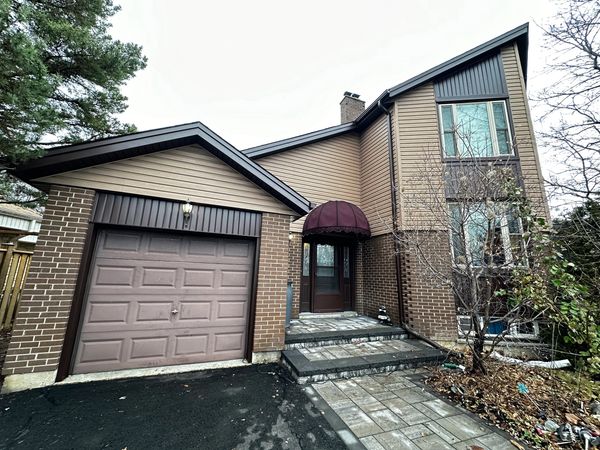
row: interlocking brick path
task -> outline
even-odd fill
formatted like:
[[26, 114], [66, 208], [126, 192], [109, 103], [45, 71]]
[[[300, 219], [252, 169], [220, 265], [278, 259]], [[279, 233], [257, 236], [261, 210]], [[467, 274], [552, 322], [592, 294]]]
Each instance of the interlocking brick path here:
[[290, 325], [286, 333], [292, 335], [322, 332], [355, 330], [370, 329], [389, 329], [389, 327], [381, 324], [375, 319], [364, 316], [358, 316], [356, 317], [324, 319], [326, 318], [304, 319], [295, 319], [291, 320]]
[[385, 341], [380, 341], [353, 343], [310, 348], [298, 349], [306, 358], [312, 361], [325, 360], [330, 360], [342, 358], [347, 358], [375, 354], [379, 354], [403, 352], [418, 351], [423, 349], [412, 344], [408, 340], [387, 340]]
[[421, 384], [421, 380], [426, 372], [423, 368], [403, 371], [316, 383], [306, 389], [310, 397], [316, 391], [360, 443], [350, 447], [357, 448], [363, 447], [369, 450], [433, 450], [463, 450], [474, 445], [487, 450], [507, 450], [515, 448], [502, 432], [488, 426], [480, 419], [432, 393]]

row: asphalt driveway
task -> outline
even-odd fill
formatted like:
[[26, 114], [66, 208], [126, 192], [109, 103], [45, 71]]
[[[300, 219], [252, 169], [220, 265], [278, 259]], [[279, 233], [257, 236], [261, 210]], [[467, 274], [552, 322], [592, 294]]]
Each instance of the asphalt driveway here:
[[158, 448], [183, 449], [344, 449], [344, 445], [298, 385], [287, 379], [277, 365], [254, 365], [241, 368], [125, 380], [56, 386], [0, 396], [0, 449], [124, 449], [128, 450]]

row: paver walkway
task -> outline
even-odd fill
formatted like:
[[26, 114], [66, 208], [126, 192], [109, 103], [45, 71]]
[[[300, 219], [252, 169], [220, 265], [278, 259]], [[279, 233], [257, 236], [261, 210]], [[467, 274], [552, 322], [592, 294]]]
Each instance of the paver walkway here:
[[311, 361], [330, 360], [376, 354], [406, 352], [411, 352], [422, 350], [422, 346], [413, 345], [409, 340], [387, 340], [385, 341], [362, 342], [360, 343], [342, 344], [300, 349], [298, 351]]
[[[491, 450], [515, 450], [514, 446], [498, 431], [488, 426], [479, 418], [435, 395], [420, 382], [426, 372], [422, 369], [410, 370], [316, 383], [306, 388], [309, 397], [318, 403], [325, 402], [328, 406], [324, 414], [332, 423], [331, 414], [337, 421], [338, 417], [357, 439], [352, 439], [351, 433], [338, 432], [350, 448], [365, 448], [369, 450], [401, 449], [412, 450], [465, 450], [475, 446]], [[315, 391], [321, 398], [315, 397]]]
[[365, 329], [389, 329], [389, 326], [381, 325], [377, 319], [364, 316], [355, 316], [357, 317], [337, 318], [292, 319], [289, 327], [286, 332], [289, 335], [336, 331], [360, 330]]

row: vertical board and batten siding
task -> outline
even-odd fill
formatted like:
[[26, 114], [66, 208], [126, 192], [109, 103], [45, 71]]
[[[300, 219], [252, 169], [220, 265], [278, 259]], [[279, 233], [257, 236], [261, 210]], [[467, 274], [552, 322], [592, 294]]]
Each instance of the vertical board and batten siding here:
[[[408, 229], [419, 227], [435, 228], [439, 223], [440, 214], [434, 213], [440, 202], [445, 202], [440, 144], [439, 140], [437, 108], [433, 84], [431, 82], [413, 89], [402, 95], [395, 102], [395, 145], [397, 173], [399, 183], [398, 204], [399, 224], [401, 228]], [[436, 199], [435, 195], [441, 196]]]
[[182, 203], [167, 200], [110, 193], [98, 193], [92, 221], [101, 224], [128, 226], [132, 227], [179, 231], [188, 231], [201, 233], [249, 237], [260, 237], [261, 221], [261, 213], [248, 211], [193, 204], [189, 219], [184, 219], [181, 209]]
[[372, 235], [381, 235], [392, 231], [392, 216], [389, 169], [387, 116], [382, 115], [362, 133], [360, 143], [360, 159], [361, 169], [360, 173], [361, 189], [361, 200], [360, 205], [370, 224]]
[[526, 194], [539, 214], [543, 214], [548, 220], [550, 216], [544, 188], [538, 152], [533, 131], [533, 126], [530, 113], [523, 74], [516, 44], [502, 48], [501, 52], [509, 95], [509, 100], [514, 132], [514, 141], [519, 158]]
[[[318, 205], [330, 200], [345, 200], [360, 206], [361, 195], [360, 184], [360, 144], [359, 137], [354, 134], [347, 134], [261, 158], [256, 159], [257, 162], [310, 201]], [[304, 221], [304, 217], [291, 224], [290, 231], [301, 232]]]
[[221, 160], [199, 146], [189, 146], [157, 152], [40, 178], [33, 181], [51, 184], [117, 192], [185, 201], [187, 199], [195, 203], [258, 211], [262, 211], [295, 215], [289, 208]]
[[436, 99], [443, 101], [453, 99], [461, 99], [468, 98], [472, 99], [481, 98], [488, 98], [508, 95], [507, 91], [502, 66], [502, 61], [500, 53], [495, 55], [463, 69], [456, 73], [446, 78], [435, 82], [434, 87]]

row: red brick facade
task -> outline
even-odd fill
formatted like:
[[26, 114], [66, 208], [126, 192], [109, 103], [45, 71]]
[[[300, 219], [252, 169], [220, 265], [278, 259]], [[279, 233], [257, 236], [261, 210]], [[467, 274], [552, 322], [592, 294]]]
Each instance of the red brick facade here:
[[[444, 284], [444, 280], [449, 280], [451, 275], [451, 257], [448, 233], [444, 231], [422, 232], [408, 232], [404, 233], [401, 269], [403, 286], [403, 293], [407, 315], [408, 325], [416, 331], [435, 340], [442, 341], [457, 340], [457, 323], [455, 302], [449, 286]], [[418, 252], [416, 248], [417, 242], [419, 247]]]
[[395, 257], [394, 242], [391, 234], [387, 234], [374, 237], [366, 241], [362, 245], [362, 295], [363, 299], [362, 311], [365, 315], [376, 317], [380, 306], [385, 306], [389, 315], [394, 323], [399, 323], [398, 306], [398, 297], [395, 268]]
[[69, 187], [53, 186], [50, 191], [38, 240], [26, 283], [23, 292], [3, 370], [4, 375], [22, 373], [51, 371], [57, 368], [62, 347], [90, 217], [92, 211], [95, 192], [91, 190]]
[[289, 232], [290, 216], [263, 212], [262, 220], [261, 241], [259, 263], [255, 326], [253, 352], [283, 350], [285, 335], [286, 298], [289, 259], [288, 255], [289, 249]]
[[299, 314], [300, 310], [301, 273], [302, 267], [302, 254], [303, 246], [301, 233], [291, 233], [291, 239], [289, 239], [289, 252], [288, 275], [288, 281], [292, 283], [293, 290], [292, 305], [292, 318], [297, 318]]

